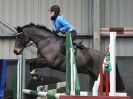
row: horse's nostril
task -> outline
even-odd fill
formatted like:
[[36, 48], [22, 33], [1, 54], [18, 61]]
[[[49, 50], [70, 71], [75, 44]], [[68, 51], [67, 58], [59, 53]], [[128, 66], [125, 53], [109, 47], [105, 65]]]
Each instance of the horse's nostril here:
[[21, 49], [19, 48], [14, 48], [14, 51], [13, 52], [17, 55], [21, 53]]
[[17, 53], [16, 49], [15, 51], [14, 49], [14, 53]]
[[16, 50], [12, 51], [17, 55], [18, 55], [18, 51]]

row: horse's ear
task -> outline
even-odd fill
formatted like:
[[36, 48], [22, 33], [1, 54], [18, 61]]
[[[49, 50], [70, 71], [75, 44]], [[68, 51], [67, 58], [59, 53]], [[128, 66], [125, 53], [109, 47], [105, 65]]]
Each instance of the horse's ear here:
[[15, 29], [16, 29], [18, 33], [22, 32], [23, 31], [22, 27], [17, 26]]
[[30, 21], [30, 26], [35, 26], [35, 24], [31, 22]]

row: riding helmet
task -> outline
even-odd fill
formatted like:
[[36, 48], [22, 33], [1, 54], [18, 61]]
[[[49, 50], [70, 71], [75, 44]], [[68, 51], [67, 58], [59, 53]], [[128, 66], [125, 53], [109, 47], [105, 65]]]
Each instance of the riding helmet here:
[[60, 12], [60, 7], [57, 5], [52, 5], [50, 9], [51, 13], [53, 11], [57, 13], [58, 15]]

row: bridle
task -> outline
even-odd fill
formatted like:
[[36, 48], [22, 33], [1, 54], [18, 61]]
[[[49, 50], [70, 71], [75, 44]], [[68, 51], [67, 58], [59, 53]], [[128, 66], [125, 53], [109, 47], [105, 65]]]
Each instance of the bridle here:
[[46, 37], [35, 42], [29, 42], [27, 45], [25, 41], [25, 36], [23, 32], [19, 32], [21, 33], [17, 33], [16, 38], [19, 38], [21, 40], [22, 44], [22, 49], [32, 46], [32, 45], [37, 48], [36, 44], [43, 40], [44, 39], [49, 38], [55, 36], [53, 35], [52, 34]]
[[22, 44], [22, 47], [25, 48], [26, 47], [25, 36], [23, 32], [19, 32], [21, 33], [17, 33], [16, 38], [20, 40], [21, 40]]

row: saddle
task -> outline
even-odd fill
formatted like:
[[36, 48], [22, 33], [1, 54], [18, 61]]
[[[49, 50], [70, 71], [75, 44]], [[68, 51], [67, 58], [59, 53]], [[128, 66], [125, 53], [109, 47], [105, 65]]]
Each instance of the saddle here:
[[[65, 55], [66, 53], [66, 39], [65, 38], [67, 37], [58, 35], [58, 33], [54, 32], [53, 31], [54, 35], [55, 35], [59, 37], [63, 38], [63, 39], [60, 45], [60, 52]], [[73, 46], [75, 50], [75, 55], [76, 53], [77, 48], [83, 49], [84, 48], [84, 44], [83, 46], [82, 41], [76, 42], [78, 41], [73, 41]]]
[[[73, 45], [75, 52], [75, 54], [76, 56], [77, 48], [83, 49], [84, 48], [84, 44], [83, 46], [82, 41], [76, 42], [77, 41], [73, 41]], [[60, 52], [65, 55], [66, 53], [66, 43], [64, 39], [60, 45]]]

